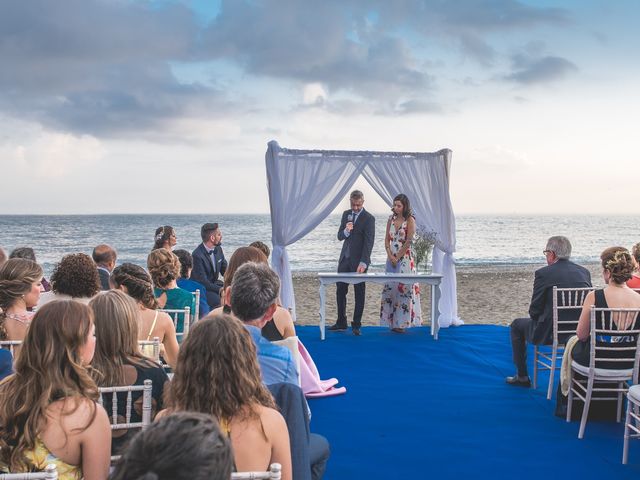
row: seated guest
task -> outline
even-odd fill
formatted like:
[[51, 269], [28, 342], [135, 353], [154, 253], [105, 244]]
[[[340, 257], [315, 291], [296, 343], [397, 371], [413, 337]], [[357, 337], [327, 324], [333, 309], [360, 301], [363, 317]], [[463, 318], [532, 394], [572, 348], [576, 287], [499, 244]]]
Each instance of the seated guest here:
[[0, 471], [27, 472], [43, 470], [49, 464], [56, 464], [59, 480], [106, 480], [109, 472], [111, 431], [106, 411], [96, 403], [99, 397], [97, 386], [86, 369], [92, 359], [95, 347], [94, 327], [91, 308], [76, 301], [60, 300], [45, 305], [37, 311], [25, 338], [21, 355], [16, 359], [15, 372], [0, 384]]
[[636, 243], [632, 248], [632, 254], [635, 264], [635, 268], [631, 278], [627, 282], [627, 287], [634, 289], [640, 289], [640, 243]]
[[[154, 286], [154, 294], [161, 309], [184, 309], [186, 306], [190, 308], [191, 315], [195, 314], [195, 297], [189, 292], [177, 286], [177, 280], [180, 274], [180, 263], [176, 255], [166, 249], [162, 248], [151, 251], [147, 259], [147, 264]], [[180, 314], [178, 318], [176, 330], [179, 333], [184, 332], [184, 315]]]
[[263, 382], [268, 385], [274, 383], [287, 382], [299, 385], [298, 369], [290, 351], [286, 348], [273, 344], [262, 336], [261, 329], [272, 317], [278, 306], [277, 301], [280, 285], [279, 277], [268, 265], [250, 262], [238, 268], [234, 275], [234, 279], [230, 289], [225, 292], [226, 302], [230, 304], [233, 315], [241, 321], [249, 332], [256, 346]]
[[264, 243], [260, 241], [256, 241], [252, 243], [248, 246], [256, 248], [262, 252], [267, 258], [268, 259], [270, 255], [270, 248]]
[[[270, 341], [276, 341], [296, 335], [295, 328], [292, 318], [288, 310], [278, 305], [272, 319], [268, 321], [262, 329], [262, 335]], [[225, 274], [223, 292], [229, 289], [232, 283], [235, 272], [242, 265], [249, 262], [253, 262], [267, 264], [267, 258], [262, 251], [254, 247], [240, 247], [235, 251], [231, 257]], [[223, 294], [221, 298], [223, 306], [215, 310], [215, 314], [223, 310], [227, 313], [231, 312], [231, 306], [227, 305]]]
[[13, 357], [11, 353], [8, 349], [0, 349], [0, 381], [6, 377], [13, 373]]
[[[157, 310], [159, 308], [153, 292], [152, 281], [147, 272], [140, 266], [130, 263], [124, 263], [114, 269], [110, 279], [115, 289], [121, 290], [135, 300], [140, 311], [137, 339], [149, 341], [158, 336], [161, 343], [161, 353], [167, 364], [173, 369], [175, 368], [178, 354], [178, 345], [174, 323], [168, 314]], [[149, 352], [146, 356], [152, 356]]]
[[91, 298], [97, 294], [100, 290], [100, 279], [94, 262], [89, 256], [83, 253], [65, 255], [60, 262], [55, 267], [51, 278], [52, 286], [52, 290], [41, 295], [38, 307], [56, 299], [72, 299], [83, 303], [88, 304]]
[[[168, 378], [163, 368], [158, 364], [143, 356], [140, 352], [138, 344], [138, 319], [141, 313], [134, 300], [121, 291], [113, 290], [97, 294], [89, 304], [94, 312], [96, 345], [92, 364], [92, 376], [99, 387], [142, 385], [146, 379], [152, 380], [152, 419], [162, 407], [162, 396], [165, 383]], [[124, 444], [136, 431], [113, 430], [112, 454], [119, 454]], [[133, 408], [131, 415], [131, 422], [142, 422], [142, 392], [132, 393]], [[126, 395], [118, 397], [118, 412], [124, 419], [126, 414]], [[109, 396], [104, 404], [107, 413], [113, 411]]]
[[193, 293], [198, 289], [200, 293], [199, 310], [200, 319], [202, 318], [210, 312], [210, 308], [207, 302], [206, 290], [203, 285], [189, 278], [193, 268], [193, 259], [191, 254], [185, 250], [179, 249], [172, 252], [178, 257], [181, 266], [180, 273], [180, 278], [177, 279], [177, 283], [178, 287]]
[[154, 245], [151, 251], [162, 248], [171, 251], [177, 243], [177, 239], [174, 228], [170, 226], [161, 226], [156, 229], [155, 233], [155, 237]]
[[[37, 263], [36, 257], [33, 248], [29, 247], [18, 247], [10, 252], [9, 258], [20, 258], [27, 259], [33, 261]], [[42, 281], [43, 291], [47, 292], [51, 290], [51, 286], [47, 279], [43, 277]]]
[[191, 279], [196, 281], [203, 285], [207, 291], [207, 301], [211, 309], [216, 308], [220, 305], [220, 291], [222, 287], [222, 282], [219, 278], [220, 274], [224, 276], [227, 268], [227, 262], [224, 256], [221, 245], [222, 241], [222, 234], [220, 229], [218, 223], [205, 223], [201, 228], [201, 233], [202, 243], [192, 252], [193, 260], [193, 270], [191, 275]]
[[[510, 385], [528, 387], [532, 386], [527, 369], [527, 342], [537, 345], [550, 344], [553, 339], [553, 287], [564, 288], [570, 288], [591, 287], [590, 272], [584, 268], [570, 261], [571, 251], [571, 245], [568, 238], [561, 236], [549, 237], [544, 253], [547, 266], [537, 270], [535, 274], [532, 297], [529, 310], [529, 318], [518, 318], [513, 321], [510, 328], [513, 358], [517, 371], [516, 376], [506, 377], [506, 383]], [[570, 319], [572, 312], [568, 311], [559, 312], [560, 320]]]
[[117, 258], [117, 253], [110, 245], [102, 244], [95, 247], [92, 253], [92, 257], [96, 265], [100, 279], [102, 290], [110, 290], [110, 284], [109, 280], [111, 273], [115, 267]]
[[275, 408], [273, 397], [261, 381], [259, 364], [256, 360], [256, 351], [250, 337], [239, 321], [227, 315], [211, 316], [196, 323], [191, 334], [186, 338], [180, 351], [178, 363], [174, 377], [169, 387], [168, 398], [171, 406], [168, 413], [183, 411], [198, 412], [215, 416], [219, 421], [223, 432], [232, 442], [235, 471], [266, 471], [271, 463], [280, 463], [282, 467], [282, 480], [291, 480], [291, 458], [288, 431], [283, 417]]
[[0, 266], [7, 260], [7, 256], [5, 251], [0, 245]]
[[230, 480], [233, 462], [233, 455], [229, 441], [221, 431], [218, 422], [210, 415], [193, 412], [179, 412], [167, 416], [154, 423], [145, 430], [136, 435], [129, 444], [115, 467], [111, 480], [151, 479], [158, 480]]
[[[603, 270], [603, 277], [607, 287], [589, 293], [585, 299], [576, 332], [579, 342], [573, 347], [572, 357], [577, 363], [588, 367], [590, 362], [591, 307], [602, 308], [627, 308], [636, 309], [640, 308], [640, 296], [625, 284], [630, 280], [635, 265], [632, 257], [626, 248], [620, 247], [611, 247], [604, 250], [601, 255], [601, 262]], [[640, 318], [619, 317], [614, 314], [612, 319], [616, 330], [620, 331], [639, 328]], [[614, 343], [598, 338], [596, 339], [599, 346], [612, 347], [627, 347], [636, 345], [637, 339], [625, 337], [615, 336], [615, 340], [621, 340]], [[596, 366], [600, 368], [621, 369], [633, 368], [633, 365], [618, 361], [604, 363]], [[612, 350], [602, 354], [610, 358], [622, 358], [629, 353]], [[597, 328], [603, 328], [601, 315], [596, 317]]]
[[[8, 260], [0, 266], [0, 340], [23, 341], [34, 314], [28, 310], [37, 305], [41, 295], [42, 287], [41, 282], [43, 273], [41, 267], [36, 263], [30, 260], [18, 258]], [[15, 351], [16, 357], [21, 347], [16, 347]]]

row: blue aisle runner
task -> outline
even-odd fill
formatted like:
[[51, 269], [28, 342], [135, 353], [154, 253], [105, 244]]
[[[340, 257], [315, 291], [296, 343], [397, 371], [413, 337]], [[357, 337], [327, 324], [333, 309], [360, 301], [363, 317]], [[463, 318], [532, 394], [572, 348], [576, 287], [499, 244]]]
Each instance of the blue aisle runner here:
[[325, 478], [331, 480], [422, 478], [515, 478], [519, 480], [544, 476], [548, 478], [637, 478], [640, 474], [640, 441], [631, 441], [630, 466], [621, 465], [623, 426], [619, 424], [604, 422], [588, 422], [584, 440], [577, 440], [578, 422], [567, 423], [553, 415], [555, 402], [546, 400], [547, 375], [543, 373], [538, 390], [507, 386], [503, 377], [513, 374], [508, 328], [490, 325], [471, 325], [441, 330], [439, 341], [432, 340], [427, 327], [409, 330], [405, 335], [394, 334], [383, 328], [365, 327], [361, 337], [355, 337], [349, 332], [339, 333], [327, 332], [327, 340], [320, 341], [317, 327], [297, 327], [298, 334], [315, 360], [323, 379], [335, 376], [348, 390], [346, 395], [309, 401], [312, 412], [312, 431], [325, 435], [331, 443], [332, 454]]

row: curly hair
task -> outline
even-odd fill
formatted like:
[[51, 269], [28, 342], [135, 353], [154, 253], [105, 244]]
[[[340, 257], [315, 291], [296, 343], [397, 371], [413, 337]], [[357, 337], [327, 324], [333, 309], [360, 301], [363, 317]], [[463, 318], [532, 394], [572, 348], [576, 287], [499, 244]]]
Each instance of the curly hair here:
[[92, 364], [92, 376], [98, 385], [108, 387], [125, 384], [124, 365], [138, 365], [143, 368], [157, 366], [141, 354], [138, 345], [138, 332], [140, 311], [135, 301], [123, 292], [118, 290], [109, 290], [98, 294], [89, 303], [94, 315], [95, 326], [96, 346]]
[[116, 466], [110, 480], [228, 480], [231, 476], [233, 457], [230, 441], [221, 431], [218, 423], [212, 416], [194, 412], [181, 412], [171, 414], [153, 423], [146, 429], [134, 437]]
[[631, 279], [635, 266], [633, 258], [627, 249], [623, 247], [616, 246], [605, 249], [600, 256], [603, 268], [610, 273], [612, 282], [620, 285]]
[[180, 271], [180, 278], [184, 279], [189, 278], [189, 270], [193, 268], [193, 258], [191, 254], [187, 250], [180, 249], [172, 251], [178, 258], [181, 266]]
[[255, 404], [275, 408], [273, 397], [262, 381], [255, 345], [249, 333], [240, 321], [229, 315], [211, 315], [196, 323], [182, 344], [179, 353], [175, 374], [168, 391], [168, 401], [174, 410], [179, 411], [185, 410], [211, 414], [227, 421], [237, 417], [243, 418], [247, 417], [256, 418]]
[[52, 289], [55, 293], [65, 294], [75, 298], [87, 298], [92, 297], [100, 291], [101, 287], [99, 276], [96, 266], [91, 257], [83, 253], [67, 254], [62, 259], [55, 267], [51, 277]]
[[20, 298], [31, 290], [33, 284], [40, 281], [43, 276], [43, 269], [34, 261], [21, 258], [14, 258], [8, 260], [0, 266], [0, 339], [4, 340], [8, 337], [4, 324], [5, 312], [9, 308]]
[[153, 291], [153, 285], [149, 274], [141, 267], [132, 263], [125, 263], [115, 268], [112, 273], [110, 279], [116, 288], [125, 287], [128, 295], [148, 309], [158, 309], [158, 304]]
[[[47, 409], [52, 402], [70, 397], [91, 402], [92, 416], [81, 431], [89, 427], [95, 417], [98, 389], [81, 360], [80, 349], [88, 340], [93, 322], [92, 311], [88, 306], [72, 300], [60, 300], [45, 304], [36, 313], [31, 323], [14, 366], [15, 374], [8, 377], [0, 384], [0, 461], [9, 467], [10, 471], [30, 471], [34, 468], [23, 453], [32, 450], [47, 420]], [[78, 401], [73, 409], [64, 415], [72, 415], [81, 405]]]
[[173, 281], [179, 279], [181, 265], [177, 256], [172, 252], [165, 249], [156, 249], [149, 254], [147, 260], [147, 266], [154, 285], [158, 288], [164, 289]]
[[175, 234], [175, 229], [171, 226], [161, 226], [156, 229], [154, 239], [154, 245], [152, 249], [153, 250], [164, 248], [165, 243], [169, 241], [171, 236]]

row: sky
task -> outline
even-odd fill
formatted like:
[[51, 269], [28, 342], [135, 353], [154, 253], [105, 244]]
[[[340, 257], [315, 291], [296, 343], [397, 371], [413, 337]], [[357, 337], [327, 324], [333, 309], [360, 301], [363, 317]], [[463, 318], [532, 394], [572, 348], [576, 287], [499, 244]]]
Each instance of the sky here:
[[[0, 214], [199, 213], [269, 213], [264, 156], [270, 139], [287, 148], [427, 152], [448, 148], [453, 151], [450, 190], [455, 214], [636, 214], [638, 201], [638, 127], [640, 123], [639, 1], [631, 0], [534, 1], [512, 0], [228, 0], [63, 0], [3, 0], [0, 5]], [[359, 179], [370, 211], [383, 212], [388, 207]]]

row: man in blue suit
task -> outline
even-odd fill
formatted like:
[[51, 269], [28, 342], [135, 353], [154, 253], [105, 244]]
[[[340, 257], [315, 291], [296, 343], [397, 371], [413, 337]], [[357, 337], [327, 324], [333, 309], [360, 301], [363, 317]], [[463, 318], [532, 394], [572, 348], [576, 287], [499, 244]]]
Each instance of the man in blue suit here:
[[[338, 238], [343, 244], [339, 259], [338, 272], [350, 272], [365, 273], [371, 262], [370, 258], [375, 236], [375, 217], [363, 209], [364, 195], [360, 190], [354, 190], [350, 195], [351, 209], [343, 212], [340, 226], [337, 234]], [[335, 331], [343, 331], [347, 329], [346, 310], [346, 297], [348, 290], [348, 283], [338, 282], [336, 290], [337, 308], [337, 322], [328, 329]], [[359, 337], [365, 298], [365, 282], [354, 285], [355, 304], [352, 325], [353, 334]]]
[[192, 252], [193, 262], [193, 269], [190, 278], [202, 284], [206, 289], [207, 302], [211, 309], [217, 308], [220, 304], [220, 291], [223, 285], [219, 277], [225, 274], [227, 266], [227, 262], [221, 247], [222, 235], [218, 223], [205, 223], [201, 228], [201, 233], [202, 243]]

